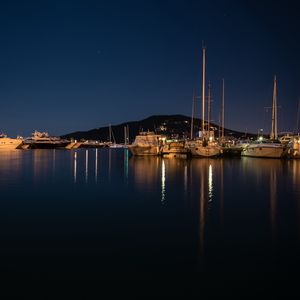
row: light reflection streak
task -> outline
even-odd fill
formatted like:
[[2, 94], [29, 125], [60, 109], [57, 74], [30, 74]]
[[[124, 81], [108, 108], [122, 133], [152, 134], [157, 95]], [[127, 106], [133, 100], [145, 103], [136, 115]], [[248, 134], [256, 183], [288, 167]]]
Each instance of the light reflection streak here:
[[86, 160], [85, 165], [86, 163], [85, 175], [86, 183], [88, 180], [88, 150], [86, 150]]
[[165, 162], [163, 158], [162, 160], [161, 177], [161, 201], [163, 205], [165, 202], [165, 179], [166, 181], [165, 172]]
[[98, 168], [98, 150], [96, 147], [95, 154], [95, 182], [97, 183]]
[[200, 218], [199, 222], [200, 228], [199, 227], [200, 239], [200, 257], [203, 258], [204, 252], [204, 242], [205, 224], [205, 198], [204, 179], [204, 175], [202, 171], [201, 174], [201, 178], [200, 197], [200, 213], [199, 211]]
[[221, 160], [220, 165], [220, 220], [221, 226], [223, 226], [224, 220], [224, 183], [223, 166], [223, 160]]
[[187, 192], [188, 179], [187, 172], [187, 164], [185, 164], [184, 169], [184, 191], [186, 195]]
[[129, 157], [128, 148], [125, 148], [124, 151], [124, 174], [126, 179], [128, 179], [128, 161]]
[[111, 176], [111, 148], [109, 148], [108, 151], [108, 156], [109, 154], [108, 161], [108, 178], [110, 182]]
[[271, 170], [270, 177], [270, 214], [271, 228], [273, 241], [276, 237], [276, 222], [277, 204], [277, 193], [276, 189], [277, 183], [277, 179], [275, 170]]
[[74, 155], [74, 183], [76, 183], [77, 177], [77, 152], [75, 152]]
[[208, 173], [208, 200], [210, 203], [213, 199], [213, 177], [212, 166], [210, 163]]

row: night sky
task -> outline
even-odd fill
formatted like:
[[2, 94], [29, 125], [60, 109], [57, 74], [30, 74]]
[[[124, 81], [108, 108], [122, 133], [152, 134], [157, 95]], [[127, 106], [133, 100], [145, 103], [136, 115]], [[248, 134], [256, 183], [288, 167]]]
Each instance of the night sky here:
[[[221, 110], [221, 80], [225, 79], [225, 127], [255, 133], [260, 128], [269, 133], [271, 122], [271, 111], [264, 108], [271, 106], [274, 74], [276, 73], [279, 111], [278, 132], [295, 130], [298, 103], [300, 96], [300, 12], [295, 1], [188, 1], [154, 1], [89, 1], [39, 0], [15, 1], [0, 1], [0, 34], [1, 38], [0, 57], [0, 131], [12, 137], [17, 135], [28, 136], [35, 130], [47, 131], [52, 135], [59, 135], [79, 130], [84, 130], [140, 119], [156, 114], [178, 114], [191, 115], [193, 87], [201, 95], [201, 66], [202, 44], [206, 45], [207, 57], [207, 78], [212, 84], [212, 120], [218, 123]], [[201, 118], [200, 101], [197, 107], [196, 116]]]

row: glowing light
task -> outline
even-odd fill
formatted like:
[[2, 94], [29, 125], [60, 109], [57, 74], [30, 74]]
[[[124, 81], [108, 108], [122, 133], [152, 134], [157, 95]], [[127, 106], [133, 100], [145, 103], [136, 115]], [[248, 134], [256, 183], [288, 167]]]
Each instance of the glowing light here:
[[165, 163], [163, 159], [162, 162], [162, 166], [161, 181], [161, 202], [164, 203], [165, 201], [165, 179], [166, 181], [165, 174]]
[[259, 141], [262, 141], [263, 139], [263, 137], [261, 135], [259, 138]]

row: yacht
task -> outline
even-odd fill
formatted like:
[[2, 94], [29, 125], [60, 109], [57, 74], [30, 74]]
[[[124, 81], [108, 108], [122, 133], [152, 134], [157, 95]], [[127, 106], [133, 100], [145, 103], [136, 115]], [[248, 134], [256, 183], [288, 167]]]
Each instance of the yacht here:
[[35, 130], [33, 133], [31, 138], [28, 138], [24, 140], [24, 145], [30, 148], [35, 149], [45, 149], [62, 148], [66, 147], [70, 142], [71, 141], [64, 139], [59, 138], [61, 137], [56, 137], [48, 136], [50, 135], [46, 132], [40, 132]]
[[6, 137], [8, 136], [4, 134], [0, 134], [0, 150], [12, 150], [16, 149], [21, 146], [23, 142], [22, 138], [12, 138]]
[[277, 107], [276, 84], [276, 75], [274, 78], [273, 100], [272, 103], [272, 124], [270, 138], [271, 139], [267, 140], [262, 137], [260, 137], [257, 141], [253, 143], [248, 145], [241, 153], [242, 156], [258, 157], [269, 158], [281, 158], [284, 154], [286, 147], [285, 145], [281, 143], [278, 139], [277, 128]]
[[160, 155], [165, 139], [163, 136], [153, 133], [155, 132], [140, 132], [136, 137], [134, 141], [131, 145], [128, 145], [128, 149], [130, 150], [133, 155], [140, 156], [156, 155]]
[[241, 155], [242, 156], [256, 157], [269, 158], [280, 158], [283, 156], [285, 147], [278, 141], [262, 139], [260, 139], [253, 143], [251, 143], [242, 150]]

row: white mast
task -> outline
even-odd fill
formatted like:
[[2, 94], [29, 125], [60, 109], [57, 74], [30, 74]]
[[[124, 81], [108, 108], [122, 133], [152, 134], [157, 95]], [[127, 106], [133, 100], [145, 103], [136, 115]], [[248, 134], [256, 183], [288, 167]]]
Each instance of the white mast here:
[[195, 101], [195, 87], [193, 90], [192, 105], [192, 112], [191, 125], [191, 129], [190, 136], [191, 140], [193, 139], [194, 125], [194, 117]]
[[202, 63], [202, 135], [204, 135], [205, 125], [205, 106], [205, 47], [202, 47], [203, 52]]
[[272, 103], [272, 125], [270, 137], [271, 140], [274, 140], [278, 138], [277, 129], [277, 102], [276, 85], [276, 74], [274, 77], [273, 100]]
[[225, 96], [224, 93], [225, 95], [224, 90], [224, 79], [222, 79], [222, 141], [224, 141], [224, 134], [225, 120], [224, 105], [224, 100]]
[[210, 104], [211, 88], [210, 81], [208, 84], [208, 107], [207, 122], [208, 137], [210, 137], [210, 109], [211, 111]]

